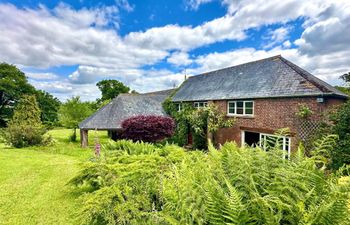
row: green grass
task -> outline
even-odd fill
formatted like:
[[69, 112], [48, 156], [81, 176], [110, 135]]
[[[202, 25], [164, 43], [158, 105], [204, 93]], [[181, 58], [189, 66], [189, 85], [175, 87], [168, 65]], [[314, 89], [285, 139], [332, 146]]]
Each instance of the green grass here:
[[73, 189], [67, 185], [68, 181], [75, 176], [80, 169], [81, 163], [88, 160], [93, 157], [93, 146], [94, 140], [97, 136], [101, 143], [107, 142], [107, 137], [106, 132], [89, 132], [90, 138], [89, 143], [91, 147], [87, 149], [80, 149], [79, 142], [73, 143], [68, 142], [68, 136], [72, 131], [64, 129], [59, 129], [48, 132], [55, 139], [55, 143], [50, 146], [41, 146], [19, 149], [11, 148], [2, 144], [0, 146], [0, 224], [75, 224], [79, 223], [76, 219], [81, 203], [78, 197], [80, 193], [75, 193]]

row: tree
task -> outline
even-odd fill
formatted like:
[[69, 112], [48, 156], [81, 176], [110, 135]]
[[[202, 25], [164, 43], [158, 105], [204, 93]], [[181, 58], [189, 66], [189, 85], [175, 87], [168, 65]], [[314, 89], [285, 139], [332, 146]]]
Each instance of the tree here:
[[336, 88], [342, 92], [350, 96], [350, 88], [348, 87], [339, 86], [335, 86], [335, 88]]
[[90, 103], [84, 102], [81, 101], [79, 96], [75, 97], [73, 97], [66, 102], [62, 104], [59, 110], [59, 120], [62, 125], [67, 128], [74, 129], [74, 131], [72, 141], [75, 141], [76, 134], [76, 130], [78, 127], [79, 123], [89, 116], [93, 113], [93, 110]]
[[40, 115], [41, 115], [41, 111], [34, 95], [24, 95], [20, 100], [14, 111], [13, 118], [8, 122], [8, 126], [6, 129], [5, 136], [7, 143], [11, 144], [15, 147], [19, 148], [34, 145], [41, 144], [44, 140], [43, 136], [45, 132], [42, 125]]
[[334, 168], [338, 168], [344, 165], [345, 164], [350, 164], [350, 101], [347, 101], [346, 103], [342, 105], [342, 107], [332, 114], [331, 114], [330, 118], [334, 125], [331, 127], [331, 131], [329, 132], [339, 136], [339, 141], [338, 141], [336, 146], [332, 152], [331, 151], [332, 163], [332, 167]]
[[35, 90], [33, 86], [29, 84], [27, 79], [24, 73], [19, 70], [16, 66], [5, 63], [0, 63], [0, 126], [2, 127], [6, 126], [7, 121], [12, 118], [14, 108], [17, 103], [23, 94], [34, 94]]
[[100, 80], [96, 85], [100, 90], [102, 93], [102, 97], [101, 99], [102, 101], [115, 98], [116, 97], [120, 94], [123, 93], [128, 93], [130, 90], [130, 88], [126, 86], [121, 82], [116, 80]]
[[41, 120], [44, 124], [49, 125], [54, 125], [58, 123], [58, 111], [61, 103], [58, 99], [47, 92], [40, 90], [39, 90], [35, 93], [40, 108], [41, 110]]
[[341, 76], [339, 77], [346, 82], [350, 82], [350, 72], [346, 73]]
[[170, 117], [148, 115], [150, 116], [138, 116], [132, 117], [127, 119], [122, 122], [123, 133], [123, 137], [135, 141], [156, 142], [164, 139], [173, 135], [175, 127], [175, 121]]

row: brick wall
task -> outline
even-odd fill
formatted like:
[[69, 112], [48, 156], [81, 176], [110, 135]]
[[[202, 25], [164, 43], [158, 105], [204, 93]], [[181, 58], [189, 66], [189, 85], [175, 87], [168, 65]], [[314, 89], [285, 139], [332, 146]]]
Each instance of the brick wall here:
[[[315, 97], [305, 97], [301, 98], [286, 98], [264, 99], [254, 99], [254, 117], [236, 117], [236, 124], [231, 128], [225, 128], [218, 131], [214, 137], [217, 144], [222, 144], [228, 141], [234, 141], [239, 145], [241, 145], [241, 130], [272, 134], [277, 130], [281, 128], [289, 128], [292, 133], [291, 141], [292, 143], [291, 149], [295, 149], [299, 141], [297, 135], [298, 118], [295, 115], [298, 110], [299, 104], [306, 104], [314, 113], [311, 118], [313, 120], [320, 120], [324, 119], [324, 115], [331, 110], [334, 110], [334, 108], [344, 102], [344, 100], [331, 98], [325, 99], [325, 103], [318, 103]], [[218, 101], [213, 101], [223, 112], [227, 113], [227, 100], [220, 100]]]

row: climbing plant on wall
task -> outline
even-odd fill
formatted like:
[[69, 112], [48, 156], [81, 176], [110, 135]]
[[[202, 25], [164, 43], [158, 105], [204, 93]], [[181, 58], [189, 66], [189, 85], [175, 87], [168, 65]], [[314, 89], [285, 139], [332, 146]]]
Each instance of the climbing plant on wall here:
[[167, 113], [175, 119], [177, 126], [175, 131], [175, 135], [168, 141], [183, 146], [187, 144], [188, 135], [191, 133], [193, 138], [193, 148], [198, 149], [207, 149], [207, 138], [213, 139], [215, 134], [220, 128], [231, 127], [233, 126], [235, 120], [233, 118], [227, 119], [225, 114], [219, 110], [217, 106], [211, 103], [206, 107], [198, 109], [194, 108], [191, 103], [181, 103], [181, 108], [181, 110], [178, 110], [178, 106], [175, 104], [180, 104], [172, 102], [171, 97], [170, 97], [163, 102], [163, 107]]

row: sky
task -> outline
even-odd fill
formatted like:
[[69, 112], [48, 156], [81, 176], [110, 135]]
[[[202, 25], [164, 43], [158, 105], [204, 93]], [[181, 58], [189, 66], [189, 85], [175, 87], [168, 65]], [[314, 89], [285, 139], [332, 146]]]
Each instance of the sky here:
[[39, 89], [45, 90], [63, 101], [73, 96], [79, 96], [84, 100], [94, 100], [101, 97], [95, 83], [103, 79], [117, 79], [140, 93], [168, 89], [180, 85], [186, 77], [276, 55], [281, 55], [322, 79], [334, 85], [342, 85], [339, 76], [350, 70], [350, 0], [344, 0], [167, 0], [111, 0], [105, 1], [83, 0], [62, 1], [52, 0], [16, 0], [10, 1], [0, 0], [0, 61], [16, 65], [26, 74], [30, 83]]

